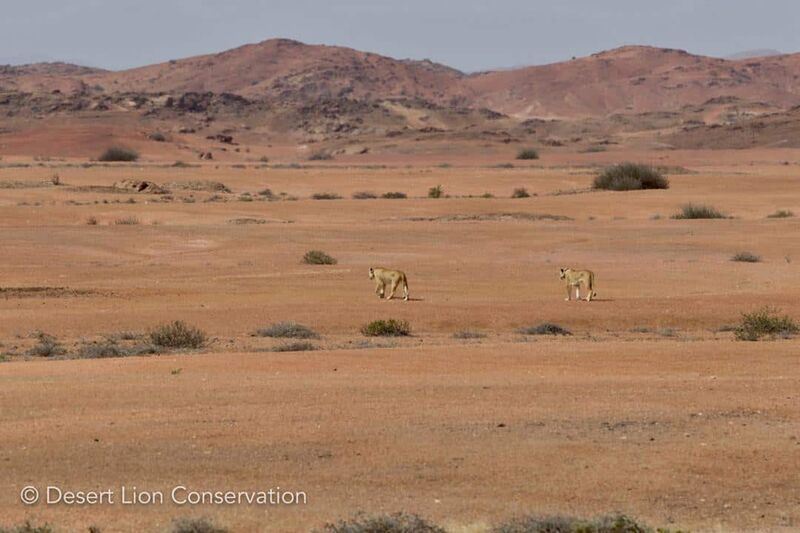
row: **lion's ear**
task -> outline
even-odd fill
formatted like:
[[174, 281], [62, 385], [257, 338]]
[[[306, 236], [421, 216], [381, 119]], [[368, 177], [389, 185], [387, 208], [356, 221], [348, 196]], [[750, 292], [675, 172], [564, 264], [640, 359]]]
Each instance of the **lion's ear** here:
[[560, 272], [562, 273], [566, 271], [565, 270], [564, 268], [560, 268]]

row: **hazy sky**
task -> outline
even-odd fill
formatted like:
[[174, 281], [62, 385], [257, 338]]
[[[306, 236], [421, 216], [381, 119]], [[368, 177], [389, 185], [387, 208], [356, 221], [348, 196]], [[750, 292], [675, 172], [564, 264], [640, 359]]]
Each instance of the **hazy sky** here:
[[0, 63], [21, 63], [46, 60], [62, 60], [94, 66], [119, 69], [222, 50], [275, 37], [287, 37], [309, 43], [338, 44], [400, 58], [431, 59], [467, 71], [552, 62], [627, 44], [644, 44], [685, 49], [694, 53], [722, 56], [748, 49], [772, 48], [787, 52], [800, 51], [800, 0], [455, 0], [294, 0], [288, 1], [250, 0], [3, 0], [0, 18]]

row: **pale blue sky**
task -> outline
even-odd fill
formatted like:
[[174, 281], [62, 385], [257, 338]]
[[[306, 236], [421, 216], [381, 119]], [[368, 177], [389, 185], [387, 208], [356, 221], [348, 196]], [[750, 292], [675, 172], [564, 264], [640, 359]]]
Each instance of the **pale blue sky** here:
[[119, 69], [222, 50], [275, 37], [287, 37], [310, 43], [337, 44], [400, 58], [430, 59], [467, 71], [553, 62], [627, 44], [644, 44], [685, 49], [694, 53], [722, 56], [748, 49], [772, 48], [787, 52], [800, 51], [800, 0], [660, 0], [463, 0], [455, 1], [433, 0], [294, 0], [287, 2], [267, 0], [29, 0], [3, 2], [0, 18], [0, 64], [52, 60], [63, 60], [107, 68]]

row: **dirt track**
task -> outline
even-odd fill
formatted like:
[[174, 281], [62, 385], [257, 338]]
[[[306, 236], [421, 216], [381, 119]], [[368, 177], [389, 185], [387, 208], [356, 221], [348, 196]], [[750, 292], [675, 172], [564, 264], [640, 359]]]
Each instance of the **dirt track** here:
[[[798, 318], [799, 219], [766, 219], [776, 209], [800, 210], [797, 167], [766, 163], [794, 158], [787, 150], [733, 153], [670, 153], [662, 163], [689, 165], [692, 174], [674, 175], [669, 191], [557, 194], [587, 188], [592, 173], [580, 164], [615, 156], [555, 161], [559, 167], [499, 169], [486, 166], [274, 169], [124, 167], [0, 169], [0, 180], [43, 180], [56, 169], [66, 186], [0, 190], [1, 278], [3, 288], [47, 288], [52, 292], [0, 294], [0, 350], [13, 362], [0, 364], [1, 479], [0, 516], [10, 524], [31, 516], [70, 530], [97, 524], [105, 531], [164, 529], [175, 516], [204, 514], [237, 531], [305, 530], [359, 511], [416, 511], [454, 529], [482, 526], [521, 512], [599, 513], [621, 510], [658, 525], [706, 530], [797, 530], [800, 520], [797, 341], [739, 343], [717, 329], [736, 321], [741, 313], [769, 303]], [[28, 483], [88, 489], [127, 484], [162, 490], [177, 484], [241, 490], [276, 485], [308, 492], [309, 505], [291, 508], [224, 508], [23, 507], [17, 491]], [[107, 360], [39, 361], [23, 356], [35, 329], [55, 335], [68, 347], [116, 331], [141, 331], [174, 318], [198, 325], [215, 338], [207, 353]], [[138, 194], [134, 204], [109, 203], [132, 196], [80, 191], [81, 186], [109, 184], [133, 176], [163, 182], [214, 178], [234, 189], [229, 202], [203, 202], [211, 194], [179, 192], [166, 204]], [[321, 351], [295, 354], [251, 353], [274, 342], [250, 336], [258, 326], [294, 319], [322, 333]], [[365, 272], [374, 263], [406, 269], [415, 302], [384, 302], [375, 298]], [[343, 349], [364, 343], [357, 329], [367, 320], [390, 317], [410, 320], [415, 336], [388, 348]], [[598, 272], [598, 302], [566, 303], [556, 273], [560, 265], [587, 266]], [[737, 218], [679, 222], [668, 217], [688, 201], [708, 202]], [[543, 321], [559, 322], [576, 334], [567, 339], [523, 339], [514, 328]], [[245, 202], [238, 195], [267, 188], [299, 197], [297, 201]], [[332, 267], [302, 266], [301, 255], [319, 247], [340, 260]], [[357, 190], [408, 192], [408, 200], [349, 200]], [[551, 214], [571, 220], [482, 220], [498, 213]], [[741, 249], [760, 254], [763, 263], [735, 264], [728, 258]], [[479, 329], [489, 336], [472, 342], [451, 339], [453, 331]], [[441, 183], [454, 198], [422, 199], [428, 187]], [[507, 195], [522, 185], [537, 197], [512, 201]], [[344, 200], [313, 201], [310, 193], [337, 192]], [[115, 218], [137, 216], [139, 225], [113, 225]], [[233, 224], [238, 217], [264, 220], [264, 224]], [[462, 198], [489, 191], [498, 198]], [[455, 214], [476, 220], [450, 221]]]

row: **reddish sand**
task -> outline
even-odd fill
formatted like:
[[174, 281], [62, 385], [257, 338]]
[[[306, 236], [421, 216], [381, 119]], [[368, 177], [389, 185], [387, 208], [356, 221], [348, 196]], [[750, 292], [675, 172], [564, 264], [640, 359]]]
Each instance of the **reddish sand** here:
[[[654, 525], [705, 531], [793, 531], [800, 527], [798, 398], [800, 367], [796, 340], [744, 344], [719, 328], [736, 322], [741, 312], [771, 304], [800, 319], [800, 221], [765, 217], [780, 208], [800, 212], [796, 150], [733, 152], [626, 152], [625, 158], [687, 167], [692, 173], [671, 175], [670, 190], [620, 193], [588, 192], [592, 165], [615, 160], [620, 154], [556, 154], [549, 160], [512, 169], [490, 168], [499, 158], [432, 153], [406, 167], [399, 157], [384, 159], [385, 168], [348, 166], [355, 158], [303, 169], [238, 167], [214, 163], [191, 169], [152, 164], [73, 167], [62, 161], [24, 168], [0, 168], [0, 184], [18, 180], [29, 186], [0, 189], [0, 351], [9, 362], [0, 364], [0, 517], [4, 526], [30, 518], [72, 531], [95, 524], [105, 531], [165, 530], [174, 517], [205, 515], [235, 531], [305, 531], [361, 511], [415, 511], [456, 531], [477, 531], [518, 513], [539, 512], [590, 515], [621, 510]], [[159, 491], [180, 484], [206, 490], [273, 488], [307, 491], [308, 505], [290, 507], [223, 506], [22, 506], [17, 495], [23, 486], [51, 484], [82, 490], [130, 486]], [[200, 326], [213, 340], [202, 353], [100, 360], [51, 361], [26, 355], [37, 329], [56, 336], [72, 355], [83, 342], [121, 331], [142, 331], [175, 318]], [[130, 177], [166, 183], [213, 179], [233, 189], [224, 202], [205, 202], [213, 193], [174, 190], [170, 202], [155, 202], [158, 197], [90, 189]], [[322, 334], [316, 353], [258, 353], [281, 342], [252, 336], [256, 328], [286, 319], [304, 323]], [[405, 269], [413, 301], [379, 301], [366, 272], [376, 264]], [[562, 264], [591, 268], [597, 273], [597, 302], [566, 302], [557, 271]], [[410, 321], [413, 338], [365, 342], [358, 328], [368, 320], [393, 317]], [[727, 220], [673, 220], [668, 217], [689, 201], [708, 203], [735, 217]], [[515, 328], [551, 321], [575, 332], [567, 338], [522, 337]], [[338, 258], [335, 266], [301, 265], [302, 253], [316, 247]], [[407, 200], [350, 200], [352, 192], [406, 191]], [[266, 188], [300, 198], [268, 202], [239, 200]], [[761, 263], [731, 263], [730, 256], [743, 249], [763, 256]], [[468, 342], [451, 338], [462, 329], [480, 330], [488, 336]], [[58, 171], [63, 186], [29, 187]], [[451, 198], [425, 199], [428, 188], [439, 183]], [[513, 200], [507, 197], [519, 186], [538, 196]], [[316, 192], [337, 192], [343, 200], [311, 200]], [[564, 220], [518, 218], [520, 214], [570, 217]], [[137, 216], [137, 225], [116, 225], [114, 220]], [[264, 223], [236, 224], [231, 220], [249, 218]]]

